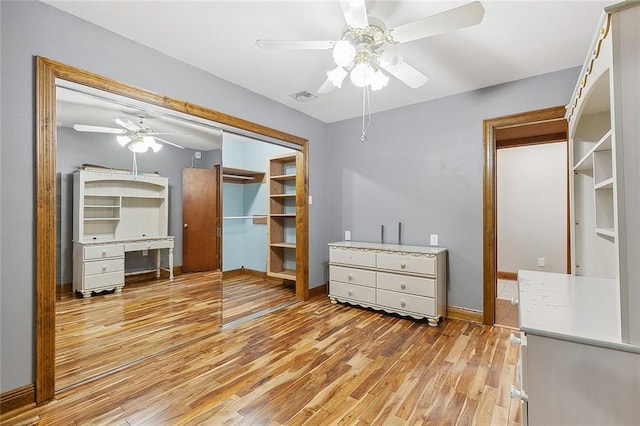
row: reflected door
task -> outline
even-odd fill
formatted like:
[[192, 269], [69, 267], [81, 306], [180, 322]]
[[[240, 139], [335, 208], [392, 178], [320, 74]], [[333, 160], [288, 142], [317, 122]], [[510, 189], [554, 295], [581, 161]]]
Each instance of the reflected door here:
[[219, 165], [211, 169], [197, 169], [191, 168], [183, 169], [183, 202], [182, 206], [183, 226], [183, 257], [182, 272], [210, 271], [220, 269], [218, 235], [219, 223], [218, 205], [219, 183]]

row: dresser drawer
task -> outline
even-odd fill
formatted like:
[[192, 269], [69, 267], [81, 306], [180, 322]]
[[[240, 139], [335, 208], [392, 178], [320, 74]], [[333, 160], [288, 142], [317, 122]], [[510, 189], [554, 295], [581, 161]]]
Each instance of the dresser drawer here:
[[377, 304], [402, 311], [406, 311], [428, 316], [435, 316], [436, 312], [435, 299], [419, 296], [378, 289], [376, 292]]
[[373, 271], [330, 265], [330, 280], [371, 287], [375, 287], [376, 283], [376, 273]]
[[376, 263], [376, 254], [372, 251], [365, 251], [334, 248], [330, 248], [330, 262], [359, 266], [375, 267]]
[[425, 278], [395, 274], [377, 272], [376, 277], [377, 288], [392, 291], [430, 297], [435, 297], [435, 280], [430, 278]]
[[88, 290], [105, 287], [114, 286], [124, 286], [124, 274], [121, 272], [111, 272], [113, 273], [108, 273], [96, 275], [86, 276], [84, 282], [84, 289]]
[[168, 248], [173, 247], [173, 242], [169, 240], [164, 240], [160, 241], [144, 241], [128, 243], [125, 244], [125, 251], [129, 252], [134, 251], [150, 250]]
[[350, 299], [358, 301], [375, 304], [376, 298], [376, 290], [372, 287], [362, 286], [340, 282], [330, 281], [330, 294], [328, 295], [338, 298]]
[[436, 265], [435, 257], [417, 256], [388, 253], [377, 253], [377, 267], [381, 269], [400, 271], [408, 273], [431, 275], [435, 275]]
[[124, 273], [124, 258], [117, 258], [113, 259], [109, 259], [89, 261], [84, 263], [84, 272], [85, 276], [104, 274], [116, 272]]
[[123, 244], [107, 244], [109, 245], [86, 246], [84, 247], [83, 258], [85, 260], [99, 259], [103, 258], [124, 257], [124, 248]]

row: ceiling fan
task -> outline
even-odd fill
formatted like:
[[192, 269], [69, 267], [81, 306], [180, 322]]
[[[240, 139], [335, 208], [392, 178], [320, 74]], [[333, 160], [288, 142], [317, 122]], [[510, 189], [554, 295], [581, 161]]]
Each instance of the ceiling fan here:
[[97, 126], [90, 125], [76, 124], [72, 127], [77, 131], [82, 132], [89, 132], [117, 134], [117, 140], [120, 145], [125, 146], [134, 153], [139, 153], [146, 152], [150, 147], [154, 152], [158, 152], [163, 146], [156, 141], [157, 140], [184, 150], [184, 147], [157, 136], [173, 133], [157, 133], [143, 123], [143, 116], [139, 116], [139, 122], [137, 125], [127, 118], [113, 118], [112, 121], [123, 128], [117, 128]]
[[327, 72], [327, 78], [317, 92], [328, 93], [341, 86], [348, 74], [352, 83], [359, 87], [368, 87], [372, 90], [379, 90], [388, 83], [389, 78], [382, 69], [412, 88], [419, 88], [428, 81], [428, 77], [420, 71], [405, 62], [401, 52], [382, 49], [386, 45], [396, 45], [479, 24], [483, 19], [484, 9], [480, 2], [476, 1], [409, 23], [387, 30], [384, 23], [368, 16], [365, 0], [339, 0], [347, 27], [339, 41], [302, 41], [268, 40], [261, 39], [256, 41], [257, 47], [265, 49], [288, 49], [333, 50], [333, 57], [338, 67]]

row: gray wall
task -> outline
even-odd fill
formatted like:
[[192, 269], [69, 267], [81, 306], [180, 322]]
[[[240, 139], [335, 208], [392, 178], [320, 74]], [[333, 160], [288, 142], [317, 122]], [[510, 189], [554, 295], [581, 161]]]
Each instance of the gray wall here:
[[439, 245], [449, 249], [448, 304], [482, 311], [482, 225], [483, 119], [566, 104], [577, 79], [579, 67], [411, 106], [373, 115], [368, 135], [369, 143], [360, 142], [362, 123], [359, 118], [331, 124], [329, 132], [329, 161], [326, 173], [329, 202], [338, 216], [332, 215], [328, 231], [331, 240], [343, 240], [345, 230], [350, 230], [353, 240], [380, 241], [380, 224], [385, 226], [387, 242], [397, 243], [398, 221], [403, 223], [402, 243], [428, 246], [430, 233], [439, 234]]
[[1, 75], [1, 212], [0, 357], [0, 392], [33, 383], [34, 289], [34, 76], [33, 55], [41, 55], [125, 82], [256, 122], [309, 139], [309, 182], [313, 203], [310, 207], [310, 287], [326, 282], [327, 241], [343, 240], [343, 230], [350, 229], [354, 240], [378, 241], [380, 224], [387, 226], [387, 241], [395, 241], [398, 220], [404, 224], [403, 242], [410, 244], [427, 244], [430, 233], [439, 233], [441, 245], [449, 249], [449, 304], [475, 309], [482, 309], [482, 119], [568, 103], [578, 72], [576, 68], [373, 115], [368, 144], [359, 142], [361, 122], [357, 119], [327, 125], [253, 93], [40, 3], [1, 1], [0, 5], [2, 54]]
[[[0, 353], [0, 393], [34, 382], [35, 220], [34, 214], [35, 138], [34, 112], [35, 108], [34, 55], [40, 55], [121, 81], [233, 115], [309, 139], [310, 173], [310, 192], [315, 198], [309, 212], [311, 226], [309, 255], [312, 260], [326, 257], [326, 245], [324, 203], [324, 180], [319, 178], [324, 167], [327, 127], [324, 123], [204, 72], [41, 3], [32, 1], [0, 1], [1, 78], [1, 151], [0, 168], [1, 214]], [[324, 283], [325, 274], [319, 262], [311, 261], [310, 266], [310, 287]], [[225, 52], [207, 52], [212, 56]]]

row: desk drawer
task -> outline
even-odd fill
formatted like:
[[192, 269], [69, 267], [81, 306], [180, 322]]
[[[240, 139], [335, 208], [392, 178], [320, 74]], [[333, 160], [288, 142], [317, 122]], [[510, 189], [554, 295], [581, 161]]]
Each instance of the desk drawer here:
[[435, 280], [430, 278], [425, 278], [396, 274], [378, 272], [376, 275], [376, 282], [379, 289], [389, 290], [392, 291], [430, 297], [435, 297]]
[[124, 273], [124, 258], [117, 258], [113, 259], [109, 259], [90, 261], [84, 263], [84, 270], [85, 276], [104, 274], [116, 272]]
[[106, 244], [108, 245], [84, 246], [83, 259], [85, 260], [100, 259], [105, 258], [124, 257], [124, 248], [123, 244]]
[[435, 299], [426, 297], [400, 293], [384, 290], [376, 290], [377, 303], [380, 305], [392, 308], [401, 311], [406, 311], [433, 317], [436, 315]]
[[362, 286], [339, 282], [334, 281], [330, 281], [330, 296], [338, 298], [342, 298], [369, 303], [375, 303], [376, 293], [375, 288], [371, 287]]
[[111, 273], [107, 273], [96, 275], [86, 276], [84, 282], [84, 289], [88, 290], [93, 289], [112, 286], [124, 286], [124, 272], [113, 272]]
[[436, 265], [436, 260], [435, 256], [431, 257], [423, 256], [416, 256], [388, 253], [377, 253], [377, 267], [381, 269], [394, 270], [409, 273], [431, 275], [435, 275]]
[[161, 241], [143, 241], [137, 242], [125, 243], [125, 251], [128, 252], [133, 251], [152, 250], [157, 249], [168, 248], [173, 247], [173, 241], [167, 240], [163, 240]]
[[376, 283], [376, 273], [373, 271], [351, 268], [330, 265], [330, 280], [371, 287], [375, 287]]
[[334, 263], [349, 264], [347, 265], [362, 266], [375, 267], [376, 261], [376, 254], [372, 251], [365, 251], [345, 249], [336, 248], [332, 247], [330, 250], [330, 262]]

